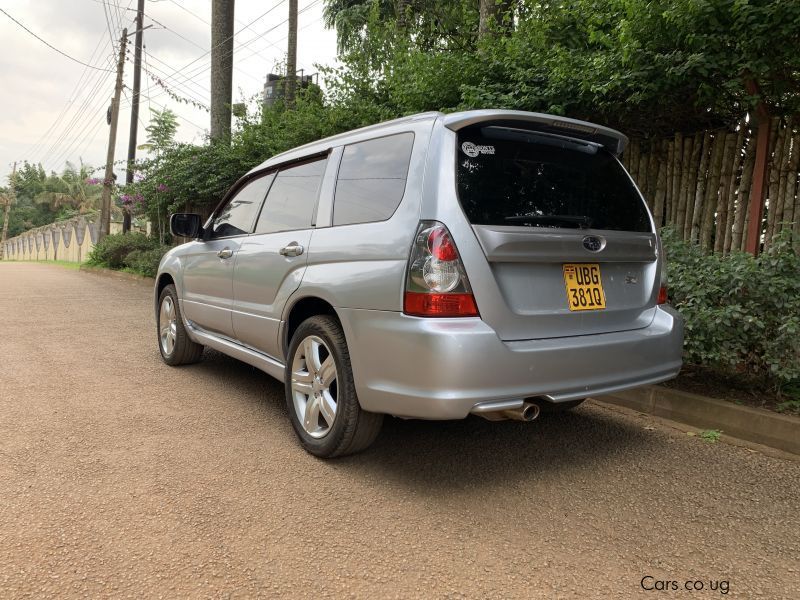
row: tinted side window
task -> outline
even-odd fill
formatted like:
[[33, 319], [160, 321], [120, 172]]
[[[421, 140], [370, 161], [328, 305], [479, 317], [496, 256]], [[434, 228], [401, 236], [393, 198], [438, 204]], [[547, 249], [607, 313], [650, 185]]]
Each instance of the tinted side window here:
[[217, 238], [251, 233], [254, 220], [263, 200], [273, 176], [269, 175], [254, 180], [248, 183], [236, 193], [215, 217], [212, 223], [212, 236]]
[[321, 158], [279, 171], [271, 188], [256, 226], [256, 233], [267, 233], [310, 228], [320, 186], [324, 174], [327, 158]]
[[335, 191], [333, 225], [380, 221], [388, 219], [394, 212], [402, 199], [405, 187], [414, 137], [413, 133], [404, 133], [357, 143], [345, 147], [341, 162]]

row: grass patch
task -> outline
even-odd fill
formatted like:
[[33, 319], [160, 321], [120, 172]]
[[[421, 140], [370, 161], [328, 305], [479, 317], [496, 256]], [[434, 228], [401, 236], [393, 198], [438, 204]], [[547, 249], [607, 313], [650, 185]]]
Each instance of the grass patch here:
[[71, 261], [51, 260], [28, 261], [14, 260], [4, 260], [0, 263], [17, 263], [44, 264], [60, 266], [66, 268], [73, 270], [79, 270], [82, 263], [70, 262]]
[[719, 441], [721, 434], [721, 430], [705, 430], [700, 433], [700, 438], [709, 443], [715, 443]]

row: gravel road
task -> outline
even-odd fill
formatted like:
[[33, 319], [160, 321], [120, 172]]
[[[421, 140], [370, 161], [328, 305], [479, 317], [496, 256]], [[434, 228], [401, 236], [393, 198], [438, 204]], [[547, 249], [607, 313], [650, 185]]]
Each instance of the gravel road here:
[[201, 364], [176, 369], [163, 365], [157, 352], [150, 286], [42, 264], [0, 263], [0, 595], [4, 598], [86, 597], [91, 598], [193, 597], [404, 598], [800, 598], [800, 463], [725, 444], [711, 444], [644, 417], [592, 403], [564, 416], [546, 416], [533, 423], [467, 421], [436, 423], [388, 419], [381, 437], [367, 453], [326, 463], [301, 450], [285, 414], [281, 384], [250, 367], [208, 350]]

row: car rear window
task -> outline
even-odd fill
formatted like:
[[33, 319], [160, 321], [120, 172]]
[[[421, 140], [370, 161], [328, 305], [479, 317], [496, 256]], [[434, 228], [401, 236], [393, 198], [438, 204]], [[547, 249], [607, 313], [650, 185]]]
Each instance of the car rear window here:
[[651, 225], [643, 202], [623, 168], [609, 152], [597, 145], [556, 135], [507, 127], [485, 126], [467, 127], [458, 133], [457, 187], [461, 206], [472, 224], [506, 225], [553, 228], [587, 228], [641, 232], [651, 232]]

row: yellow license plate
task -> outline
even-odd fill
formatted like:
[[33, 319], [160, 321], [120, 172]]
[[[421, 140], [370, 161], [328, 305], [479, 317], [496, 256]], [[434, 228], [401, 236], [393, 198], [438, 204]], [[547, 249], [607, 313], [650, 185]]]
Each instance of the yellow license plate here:
[[568, 263], [563, 265], [563, 272], [569, 309], [573, 311], [595, 310], [604, 309], [606, 305], [599, 264]]

